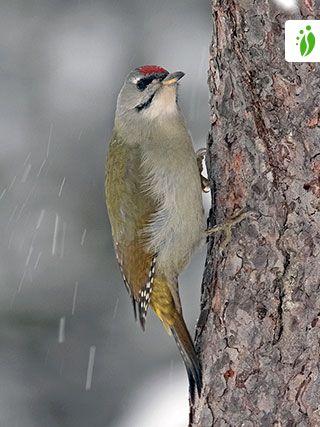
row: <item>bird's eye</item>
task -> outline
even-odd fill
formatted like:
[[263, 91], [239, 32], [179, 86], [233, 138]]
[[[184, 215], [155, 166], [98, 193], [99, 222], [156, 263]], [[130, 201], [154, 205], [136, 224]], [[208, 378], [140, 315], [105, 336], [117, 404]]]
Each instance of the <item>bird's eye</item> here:
[[148, 76], [150, 77], [145, 77], [140, 79], [136, 84], [137, 87], [139, 91], [144, 91], [147, 87], [155, 78], [154, 76]]
[[157, 73], [153, 73], [147, 76], [143, 77], [142, 76], [139, 80], [135, 80], [134, 82], [136, 85], [138, 90], [140, 91], [144, 91], [150, 83], [151, 83], [155, 80], [162, 81], [168, 74], [168, 72], [161, 72]]

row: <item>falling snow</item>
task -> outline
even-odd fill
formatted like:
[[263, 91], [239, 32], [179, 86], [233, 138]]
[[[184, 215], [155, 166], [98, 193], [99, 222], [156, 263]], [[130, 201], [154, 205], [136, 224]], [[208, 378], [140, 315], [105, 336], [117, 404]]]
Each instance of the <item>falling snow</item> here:
[[59, 191], [58, 196], [59, 197], [61, 197], [62, 192], [64, 184], [65, 184], [65, 178], [66, 180], [65, 176], [62, 180]]
[[6, 193], [7, 191], [7, 189], [6, 188], [1, 192], [0, 197], [0, 202]]
[[47, 158], [45, 158], [42, 163], [38, 171], [37, 176], [38, 177], [40, 176], [43, 169], [47, 161]]
[[31, 245], [29, 250], [25, 264], [25, 266], [28, 266], [29, 263], [33, 252], [33, 248], [34, 249], [32, 245]]
[[90, 390], [91, 388], [93, 372], [95, 357], [96, 348], [95, 346], [91, 346], [89, 352], [89, 356], [87, 372], [86, 383], [85, 388], [86, 390]]
[[63, 258], [64, 254], [65, 246], [66, 228], [66, 226], [67, 228], [65, 220], [64, 222], [63, 220], [62, 225], [62, 236], [61, 243], [60, 254], [60, 258]]
[[65, 316], [64, 316], [60, 318], [59, 325], [58, 341], [59, 343], [63, 343], [65, 340], [65, 326], [66, 320]]
[[81, 238], [81, 246], [85, 245], [84, 244], [85, 239], [87, 231], [87, 230], [86, 227], [83, 231]]
[[115, 306], [113, 312], [112, 319], [114, 320], [116, 317], [118, 309], [119, 303], [119, 298], [117, 298]]
[[75, 283], [73, 296], [72, 305], [72, 315], [74, 315], [75, 311], [77, 295], [78, 291], [78, 282], [76, 281]]
[[12, 189], [14, 185], [17, 178], [17, 176], [14, 176], [14, 177], [11, 182], [8, 188], [8, 192]]
[[50, 128], [48, 140], [46, 154], [46, 158], [48, 158], [49, 154], [50, 147], [51, 143], [53, 128], [53, 123], [51, 123]]
[[45, 211], [46, 210], [42, 209], [39, 216], [36, 226], [36, 230], [38, 230], [40, 228], [42, 221], [44, 217]]
[[21, 182], [24, 183], [25, 183], [31, 170], [31, 163], [29, 163], [25, 169], [25, 170], [22, 177]]
[[59, 224], [59, 216], [56, 214], [55, 220], [54, 231], [52, 245], [52, 255], [55, 255], [56, 251], [57, 243], [58, 230]]
[[36, 270], [38, 268], [40, 260], [42, 253], [41, 251], [40, 251], [37, 257], [36, 261], [34, 265], [34, 270]]
[[23, 283], [25, 278], [26, 272], [26, 271], [25, 269], [22, 275], [21, 279], [19, 283], [18, 290], [18, 292], [19, 294], [22, 288]]
[[29, 160], [31, 156], [31, 152], [29, 152], [23, 164], [25, 166]]

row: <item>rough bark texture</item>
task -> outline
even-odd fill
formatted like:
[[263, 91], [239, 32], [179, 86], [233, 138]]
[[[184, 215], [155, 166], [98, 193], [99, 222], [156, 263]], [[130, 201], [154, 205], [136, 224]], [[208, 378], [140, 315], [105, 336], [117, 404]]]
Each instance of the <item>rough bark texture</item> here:
[[210, 225], [223, 222], [239, 209], [253, 210], [259, 214], [257, 221], [245, 220], [233, 229], [232, 238], [222, 255], [218, 251], [224, 236], [218, 234], [209, 239], [207, 262], [203, 281], [201, 314], [198, 324], [196, 341], [203, 367], [204, 381], [202, 396], [191, 409], [190, 426], [320, 426], [320, 374], [319, 370], [320, 312], [320, 85], [319, 64], [286, 64], [284, 57], [284, 24], [287, 19], [303, 19], [320, 16], [313, 0], [303, 0], [296, 14], [283, 12], [275, 5], [265, 0], [250, 1], [211, 0], [214, 26], [210, 59], [209, 82], [211, 97], [211, 130], [209, 140], [208, 170], [212, 187], [213, 207], [210, 216]]

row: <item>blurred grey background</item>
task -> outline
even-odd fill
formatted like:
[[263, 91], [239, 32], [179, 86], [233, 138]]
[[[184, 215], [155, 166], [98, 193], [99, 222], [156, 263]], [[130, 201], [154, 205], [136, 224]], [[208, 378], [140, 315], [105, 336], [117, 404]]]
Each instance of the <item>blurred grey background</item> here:
[[[176, 347], [153, 314], [149, 311], [146, 333], [134, 321], [131, 305], [120, 276], [113, 251], [104, 199], [104, 165], [108, 139], [112, 130], [116, 97], [126, 75], [131, 69], [144, 64], [158, 64], [172, 71], [182, 70], [187, 73], [180, 86], [180, 102], [197, 148], [205, 145], [209, 125], [207, 80], [208, 52], [212, 26], [208, 0], [103, 0], [2, 0], [0, 18], [0, 119], [1, 123], [0, 214], [1, 262], [0, 309], [0, 427], [86, 426], [101, 427], [150, 426], [183, 427], [187, 421], [187, 378]], [[192, 333], [199, 311], [199, 296], [205, 246], [197, 253], [188, 269], [180, 279], [185, 318]]]

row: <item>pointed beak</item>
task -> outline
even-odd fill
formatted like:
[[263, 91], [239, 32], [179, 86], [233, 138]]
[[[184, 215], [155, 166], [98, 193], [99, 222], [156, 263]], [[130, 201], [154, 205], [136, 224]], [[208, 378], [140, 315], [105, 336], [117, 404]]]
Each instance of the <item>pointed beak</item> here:
[[172, 85], [177, 83], [177, 81], [181, 79], [185, 74], [185, 73], [181, 71], [178, 71], [170, 74], [162, 81], [162, 85]]

